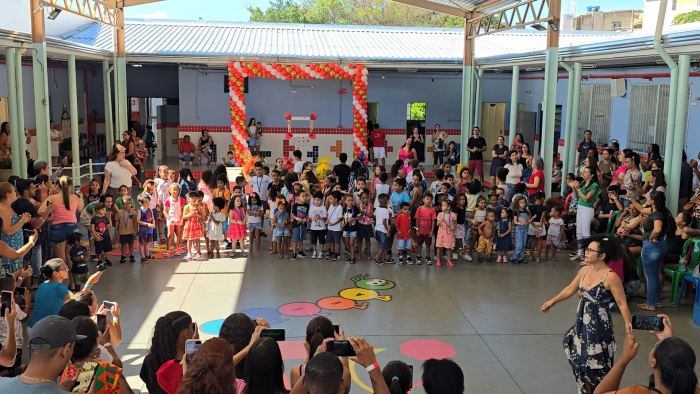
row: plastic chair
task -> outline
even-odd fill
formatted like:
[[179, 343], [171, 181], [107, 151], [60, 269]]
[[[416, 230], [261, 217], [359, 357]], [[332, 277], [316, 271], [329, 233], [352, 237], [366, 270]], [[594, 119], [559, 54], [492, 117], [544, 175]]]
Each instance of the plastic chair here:
[[687, 256], [688, 248], [692, 246], [692, 253], [691, 257], [687, 263], [687, 271], [680, 272], [677, 265], [665, 267], [663, 270], [664, 274], [670, 275], [672, 280], [671, 299], [671, 304], [678, 302], [677, 296], [678, 294], [678, 286], [685, 275], [692, 272], [700, 257], [700, 238], [691, 238], [685, 242], [682, 255], [680, 256]]
[[614, 217], [609, 220], [608, 221], [605, 233], [614, 233], [616, 230], [615, 224], [620, 216], [622, 215], [622, 211], [616, 211], [618, 212], [614, 212]]
[[[692, 277], [691, 273], [687, 273], [683, 278], [677, 302], [678, 307], [681, 302], [683, 291], [685, 290], [686, 282], [690, 282], [695, 284], [696, 289], [695, 294], [695, 303], [700, 303], [700, 279]], [[687, 292], [686, 295], [687, 297]]]
[[639, 257], [638, 255], [636, 259], [637, 263], [637, 273], [639, 278], [641, 279], [643, 276], [643, 267], [642, 263], [641, 254]]

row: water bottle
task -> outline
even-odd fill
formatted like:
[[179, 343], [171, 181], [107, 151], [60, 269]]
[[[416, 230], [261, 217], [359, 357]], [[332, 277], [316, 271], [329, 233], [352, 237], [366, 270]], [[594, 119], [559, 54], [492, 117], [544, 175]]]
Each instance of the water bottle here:
[[686, 265], [686, 261], [684, 257], [682, 257], [679, 262], [679, 272], [684, 272], [687, 270]]

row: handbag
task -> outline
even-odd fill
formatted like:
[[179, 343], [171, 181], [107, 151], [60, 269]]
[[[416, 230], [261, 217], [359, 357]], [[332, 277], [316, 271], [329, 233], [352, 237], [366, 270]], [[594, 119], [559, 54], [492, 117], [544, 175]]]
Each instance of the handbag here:
[[687, 202], [683, 207], [683, 209], [684, 211], [692, 214], [695, 206], [696, 204], [693, 202]]

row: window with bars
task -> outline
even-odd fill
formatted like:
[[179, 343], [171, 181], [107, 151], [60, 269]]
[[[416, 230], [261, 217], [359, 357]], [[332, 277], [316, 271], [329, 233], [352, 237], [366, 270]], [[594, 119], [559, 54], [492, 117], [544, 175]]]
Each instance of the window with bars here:
[[666, 131], [668, 112], [668, 101], [670, 88], [668, 84], [632, 84], [630, 91], [630, 104], [626, 147], [638, 152], [646, 152], [649, 144], [658, 144], [661, 152], [665, 152]]
[[587, 129], [592, 131], [592, 140], [599, 146], [607, 145], [610, 140], [610, 130], [612, 110], [612, 105], [611, 88], [610, 84], [581, 84], [578, 128], [577, 141], [584, 141], [584, 133]]

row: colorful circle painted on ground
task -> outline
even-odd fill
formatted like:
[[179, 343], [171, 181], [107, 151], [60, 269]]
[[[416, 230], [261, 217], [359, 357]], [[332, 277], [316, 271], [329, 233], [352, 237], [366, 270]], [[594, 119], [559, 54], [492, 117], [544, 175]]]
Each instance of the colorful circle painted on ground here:
[[357, 304], [354, 300], [347, 299], [342, 297], [334, 296], [332, 297], [328, 297], [320, 300], [316, 303], [320, 308], [332, 310], [346, 310], [354, 308], [364, 310], [368, 304], [366, 303]]
[[374, 290], [369, 290], [358, 288], [349, 288], [349, 289], [340, 290], [339, 294], [341, 297], [352, 300], [361, 301], [376, 299], [384, 301], [390, 301], [392, 296], [382, 296]]
[[327, 316], [327, 313], [320, 313], [321, 309], [315, 304], [310, 303], [306, 302], [295, 302], [280, 306], [278, 310], [281, 314], [298, 317], [303, 316], [310, 316], [314, 317], [321, 316]]
[[358, 275], [352, 278], [352, 279], [357, 287], [364, 289], [373, 290], [387, 290], [395, 287], [395, 283], [392, 281], [376, 278], [366, 278], [370, 275]]

